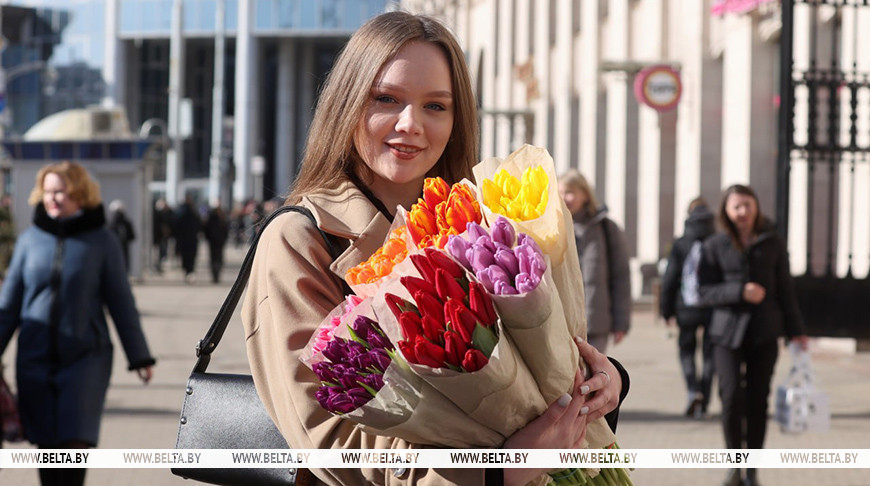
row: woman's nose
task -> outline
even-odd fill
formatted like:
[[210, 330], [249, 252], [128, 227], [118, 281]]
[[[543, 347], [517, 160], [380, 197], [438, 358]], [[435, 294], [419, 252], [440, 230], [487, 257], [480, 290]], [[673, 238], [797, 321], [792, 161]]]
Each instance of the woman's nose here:
[[413, 105], [408, 104], [400, 113], [396, 125], [396, 131], [410, 133], [419, 133], [421, 130], [421, 125]]

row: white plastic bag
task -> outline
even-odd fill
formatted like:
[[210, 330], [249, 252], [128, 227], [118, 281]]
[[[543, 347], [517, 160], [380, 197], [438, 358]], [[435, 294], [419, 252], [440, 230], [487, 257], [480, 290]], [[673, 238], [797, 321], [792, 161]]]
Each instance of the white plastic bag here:
[[792, 367], [786, 381], [777, 387], [775, 419], [780, 425], [782, 431], [787, 433], [820, 432], [828, 431], [830, 427], [830, 407], [828, 395], [818, 387], [815, 378], [811, 365], [809, 352], [802, 350], [797, 343], [790, 343], [788, 347], [792, 360]]

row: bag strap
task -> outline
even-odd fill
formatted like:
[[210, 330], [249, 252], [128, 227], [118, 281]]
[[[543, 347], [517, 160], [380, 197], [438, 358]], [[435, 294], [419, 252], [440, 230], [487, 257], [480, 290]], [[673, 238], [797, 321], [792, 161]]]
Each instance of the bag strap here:
[[238, 275], [234, 283], [210, 328], [205, 335], [196, 345], [196, 351], [197, 361], [192, 372], [205, 372], [212, 354], [220, 341], [246, 286], [253, 265], [253, 261], [260, 237], [267, 225], [280, 215], [289, 212], [296, 212], [304, 215], [310, 220], [326, 242], [330, 255], [335, 259], [337, 255], [337, 250], [326, 233], [317, 226], [314, 216], [309, 209], [301, 206], [283, 206], [268, 216], [256, 230], [255, 234], [241, 267]]

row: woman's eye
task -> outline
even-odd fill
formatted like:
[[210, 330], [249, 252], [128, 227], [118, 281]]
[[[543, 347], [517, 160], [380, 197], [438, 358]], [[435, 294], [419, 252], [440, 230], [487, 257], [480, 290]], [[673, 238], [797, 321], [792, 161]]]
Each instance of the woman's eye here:
[[395, 103], [396, 101], [397, 100], [393, 97], [388, 95], [378, 95], [374, 98], [377, 102], [388, 103]]
[[431, 103], [426, 105], [426, 108], [429, 109], [437, 111], [446, 111], [446, 107], [443, 105], [439, 103]]

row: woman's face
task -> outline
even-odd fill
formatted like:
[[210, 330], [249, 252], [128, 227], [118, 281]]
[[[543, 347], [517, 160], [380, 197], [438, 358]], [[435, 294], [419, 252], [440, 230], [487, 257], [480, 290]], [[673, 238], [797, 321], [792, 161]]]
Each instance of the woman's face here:
[[728, 196], [725, 206], [726, 214], [728, 218], [735, 226], [740, 234], [752, 233], [758, 212], [757, 203], [753, 197], [743, 194], [733, 193]]
[[412, 42], [405, 45], [380, 71], [371, 90], [367, 108], [355, 131], [354, 142], [356, 149], [376, 178], [372, 185], [391, 187], [391, 184], [415, 184], [421, 188], [426, 173], [438, 162], [450, 138], [454, 119], [452, 83], [448, 60], [443, 51], [432, 43]]
[[571, 214], [575, 214], [582, 210], [589, 201], [588, 193], [577, 188], [560, 182], [559, 187], [560, 194]]
[[49, 173], [45, 175], [42, 186], [43, 192], [43, 204], [48, 215], [53, 218], [62, 218], [70, 216], [74, 214], [81, 209], [81, 205], [76, 201], [69, 197], [65, 181], [57, 174], [53, 173]]

